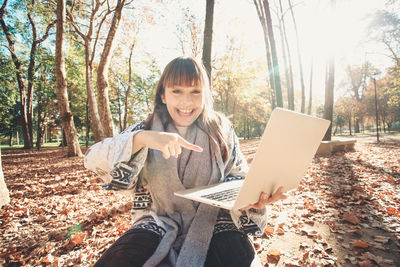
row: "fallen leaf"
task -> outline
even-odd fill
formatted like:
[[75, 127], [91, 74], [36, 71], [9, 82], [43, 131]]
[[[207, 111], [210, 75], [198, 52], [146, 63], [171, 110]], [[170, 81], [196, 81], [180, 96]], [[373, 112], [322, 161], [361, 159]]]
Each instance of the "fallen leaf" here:
[[390, 238], [391, 237], [381, 236], [374, 236], [374, 240], [378, 242], [383, 243], [385, 244], [389, 242]]
[[265, 234], [268, 235], [272, 235], [274, 232], [274, 228], [270, 226], [267, 226], [264, 231]]
[[360, 222], [359, 218], [355, 215], [352, 213], [348, 213], [348, 212], [343, 214], [343, 220], [344, 220], [353, 224], [359, 224]]
[[284, 262], [284, 266], [287, 267], [301, 267], [301, 265], [298, 260], [290, 259], [286, 259]]
[[267, 254], [268, 260], [269, 261], [267, 262], [276, 263], [279, 261], [280, 257], [280, 253], [279, 251], [275, 249], [270, 249], [272, 250], [269, 250]]
[[71, 238], [70, 239], [75, 245], [79, 245], [83, 243], [83, 241], [86, 236], [86, 234], [82, 232], [80, 233], [73, 234]]
[[362, 248], [368, 248], [368, 243], [366, 241], [358, 240], [353, 240], [352, 245], [353, 247]]
[[366, 260], [363, 261], [358, 263], [359, 267], [371, 267], [375, 266], [370, 262], [372, 261]]
[[283, 235], [285, 232], [280, 228], [279, 227], [276, 231], [277, 234], [279, 235]]

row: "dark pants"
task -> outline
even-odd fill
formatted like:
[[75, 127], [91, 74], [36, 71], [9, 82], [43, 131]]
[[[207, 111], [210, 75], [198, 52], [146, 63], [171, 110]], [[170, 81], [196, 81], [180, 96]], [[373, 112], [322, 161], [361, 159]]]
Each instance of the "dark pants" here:
[[[146, 261], [155, 251], [160, 241], [160, 237], [156, 234], [152, 232], [140, 229], [131, 229], [118, 239], [102, 256], [93, 267], [123, 267], [128, 266], [133, 267], [142, 266]], [[250, 265], [255, 256], [255, 252], [251, 243], [246, 235], [239, 232], [230, 231], [228, 232], [222, 232], [214, 235], [211, 241], [206, 260], [205, 265], [210, 267], [219, 266], [245, 267]]]

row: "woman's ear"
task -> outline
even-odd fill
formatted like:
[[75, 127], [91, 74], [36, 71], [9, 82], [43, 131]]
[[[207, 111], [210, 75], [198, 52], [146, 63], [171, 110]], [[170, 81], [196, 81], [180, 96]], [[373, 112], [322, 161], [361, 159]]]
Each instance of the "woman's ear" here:
[[163, 104], [166, 104], [165, 95], [166, 94], [160, 94], [161, 99]]

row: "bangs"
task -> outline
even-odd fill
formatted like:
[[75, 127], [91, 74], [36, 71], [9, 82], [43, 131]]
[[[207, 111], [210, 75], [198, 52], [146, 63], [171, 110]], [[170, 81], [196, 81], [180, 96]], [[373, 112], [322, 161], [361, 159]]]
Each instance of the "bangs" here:
[[188, 86], [203, 87], [205, 82], [204, 79], [204, 75], [200, 68], [195, 64], [192, 59], [186, 58], [177, 58], [171, 62], [167, 72], [165, 74], [163, 85], [164, 88], [168, 87], [181, 86]]

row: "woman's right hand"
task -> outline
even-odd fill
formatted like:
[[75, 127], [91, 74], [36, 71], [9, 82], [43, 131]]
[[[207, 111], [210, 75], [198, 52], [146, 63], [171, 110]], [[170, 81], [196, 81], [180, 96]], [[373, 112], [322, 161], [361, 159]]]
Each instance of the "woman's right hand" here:
[[147, 130], [149, 131], [142, 131], [138, 133], [134, 136], [132, 152], [135, 153], [142, 148], [145, 147], [161, 151], [163, 154], [163, 158], [167, 159], [172, 156], [177, 158], [182, 151], [182, 147], [188, 149], [198, 152], [202, 152], [203, 150], [202, 148], [187, 141], [178, 134], [174, 133], [162, 132]]

